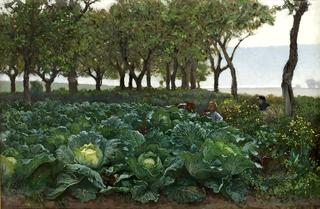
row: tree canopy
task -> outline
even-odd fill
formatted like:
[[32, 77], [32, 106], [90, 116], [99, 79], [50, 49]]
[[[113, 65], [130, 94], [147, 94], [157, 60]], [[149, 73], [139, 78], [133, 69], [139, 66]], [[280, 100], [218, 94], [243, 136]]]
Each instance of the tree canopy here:
[[[56, 76], [61, 75], [68, 77], [70, 93], [75, 93], [77, 89], [77, 77], [81, 75], [90, 76], [96, 80], [96, 89], [100, 90], [103, 78], [118, 78], [122, 89], [126, 87], [125, 76], [129, 76], [128, 88], [132, 88], [134, 81], [138, 90], [142, 90], [142, 80], [146, 77], [147, 87], [151, 87], [151, 75], [163, 75], [167, 88], [176, 89], [175, 78], [181, 78], [183, 89], [196, 88], [200, 81], [204, 80], [203, 76], [208, 74], [203, 64], [210, 59], [212, 71], [215, 75], [217, 84], [220, 73], [226, 69], [230, 69], [232, 80], [232, 94], [236, 97], [236, 67], [232, 62], [237, 48], [243, 40], [253, 34], [255, 30], [264, 24], [272, 24], [274, 20], [274, 10], [256, 0], [228, 0], [224, 1], [216, 0], [165, 0], [119, 0], [108, 10], [95, 10], [91, 7], [98, 0], [71, 0], [67, 1], [31, 0], [22, 1], [16, 0], [10, 0], [0, 15], [1, 21], [0, 41], [3, 43], [0, 50], [1, 73], [13, 66], [18, 68], [17, 74], [23, 72], [24, 76], [24, 91], [25, 99], [29, 101], [30, 97], [28, 92], [29, 74], [37, 74], [46, 85], [47, 92], [49, 92]], [[231, 54], [227, 50], [230, 40], [239, 39]], [[220, 66], [224, 58], [228, 65]]]

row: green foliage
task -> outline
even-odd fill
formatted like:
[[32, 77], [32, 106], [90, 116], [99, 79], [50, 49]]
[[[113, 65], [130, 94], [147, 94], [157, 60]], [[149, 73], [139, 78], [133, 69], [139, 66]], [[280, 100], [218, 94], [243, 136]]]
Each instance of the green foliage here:
[[[314, 163], [310, 158], [310, 151], [314, 148], [316, 127], [308, 122], [311, 118], [318, 120], [309, 114], [306, 119], [299, 116], [292, 118], [271, 118], [265, 121], [255, 106], [256, 97], [241, 96], [238, 101], [230, 101], [228, 95], [216, 94], [203, 90], [187, 91], [170, 91], [150, 90], [141, 93], [131, 92], [129, 96], [120, 101], [141, 101], [137, 104], [112, 104], [83, 102], [71, 104], [51, 101], [37, 102], [29, 106], [16, 103], [1, 105], [1, 147], [0, 151], [2, 156], [15, 158], [16, 162], [13, 174], [9, 181], [3, 181], [5, 192], [18, 191], [22, 194], [53, 199], [70, 195], [83, 201], [95, 199], [101, 193], [129, 193], [134, 200], [142, 202], [157, 201], [161, 195], [165, 195], [170, 199], [180, 203], [199, 202], [206, 198], [205, 190], [223, 195], [229, 199], [240, 202], [245, 199], [248, 192], [281, 197], [318, 196], [319, 175]], [[206, 107], [208, 100], [214, 98], [220, 106], [219, 111], [228, 113], [232, 116], [242, 116], [232, 118], [227, 122], [215, 123], [205, 116], [172, 107], [161, 107], [143, 104], [144, 96], [154, 105], [160, 98], [163, 106], [181, 101], [195, 99], [198, 111]], [[297, 114], [305, 112], [308, 104], [317, 105], [317, 99], [298, 98], [299, 107]], [[94, 157], [94, 161], [86, 161], [84, 156], [77, 157], [73, 151], [82, 149], [90, 151], [88, 157]], [[271, 105], [276, 106], [281, 100], [269, 97]], [[78, 100], [93, 96], [89, 93], [81, 98], [81, 92]], [[105, 92], [109, 96], [114, 96], [115, 92]], [[127, 95], [128, 91], [123, 91], [120, 95]], [[256, 118], [261, 119], [259, 123], [254, 122]], [[247, 124], [253, 128], [246, 129]], [[302, 100], [306, 101], [305, 106]]]
[[298, 96], [295, 101], [296, 103], [295, 107], [295, 111], [297, 115], [302, 116], [314, 126], [312, 127], [319, 130], [320, 124], [320, 111], [319, 113], [320, 105], [320, 98], [315, 98], [303, 96]]
[[[180, 203], [199, 202], [206, 198], [205, 187], [239, 202], [244, 201], [249, 185], [241, 181], [245, 178], [243, 172], [249, 170], [255, 172], [255, 163], [250, 160], [249, 156], [248, 145], [241, 140], [240, 132], [236, 131], [225, 123], [216, 124], [208, 118], [173, 107], [160, 108], [144, 104], [118, 104], [88, 103], [66, 104], [48, 101], [35, 103], [31, 106], [12, 106], [5, 110], [3, 115], [6, 120], [6, 124], [0, 124], [6, 128], [4, 146], [1, 150], [1, 156], [13, 156], [5, 159], [15, 159], [13, 176], [13, 187], [6, 186], [7, 193], [14, 189], [29, 195], [34, 195], [50, 199], [55, 199], [66, 195], [70, 195], [82, 201], [94, 200], [101, 193], [112, 193], [119, 192], [130, 193], [133, 199], [142, 203], [157, 201], [161, 194], [166, 194], [170, 199]], [[65, 128], [84, 117], [90, 126], [90, 131], [84, 131]], [[129, 120], [130, 115], [135, 115], [136, 120]], [[173, 192], [178, 195], [172, 197]], [[5, 172], [10, 171], [6, 168]]]
[[152, 118], [151, 120], [153, 124], [153, 126], [158, 126], [161, 130], [165, 131], [171, 128], [172, 126], [172, 121], [171, 121], [169, 113], [167, 112], [163, 109], [159, 109], [152, 113]]
[[5, 178], [12, 177], [12, 176], [14, 173], [17, 161], [14, 157], [8, 157], [1, 155], [0, 156], [1, 172], [1, 177]]
[[32, 81], [30, 82], [31, 86], [30, 91], [33, 93], [37, 94], [43, 92], [43, 87], [41, 82], [37, 81]]
[[[223, 102], [220, 106], [221, 112], [224, 119], [228, 122], [244, 131], [244, 132], [252, 134], [257, 130], [257, 128], [263, 124], [262, 115], [260, 110], [259, 112], [258, 106], [255, 104], [251, 104], [247, 101], [246, 100], [239, 102], [236, 101], [232, 99], [227, 99], [223, 101]], [[243, 124], [247, 124], [244, 127]]]
[[285, 162], [286, 166], [290, 168], [297, 172], [302, 172], [312, 166], [310, 159], [310, 150], [314, 147], [315, 133], [311, 126], [311, 124], [301, 117], [297, 116], [289, 120], [286, 131], [282, 130], [281, 136], [279, 142], [280, 143], [287, 147], [288, 150], [290, 150], [290, 154]]
[[166, 192], [170, 200], [172, 200], [179, 203], [185, 203], [200, 202], [204, 200], [206, 196], [205, 191], [198, 188], [199, 187], [193, 186], [177, 186], [173, 187], [170, 187]]
[[247, 193], [247, 187], [243, 180], [246, 177], [242, 174], [248, 169], [253, 171], [256, 165], [239, 149], [239, 147], [233, 144], [224, 142], [218, 139], [206, 140], [202, 146], [199, 153], [182, 152], [181, 157], [185, 160], [186, 167], [191, 176], [204, 183], [205, 186], [216, 193], [221, 193], [226, 196], [237, 202], [244, 201]]
[[273, 195], [281, 197], [286, 197], [289, 195], [293, 197], [318, 197], [320, 194], [320, 182], [319, 173], [312, 172], [308, 172], [301, 176], [289, 176], [285, 178], [280, 181], [274, 180], [270, 180], [269, 184], [275, 184], [268, 192]]

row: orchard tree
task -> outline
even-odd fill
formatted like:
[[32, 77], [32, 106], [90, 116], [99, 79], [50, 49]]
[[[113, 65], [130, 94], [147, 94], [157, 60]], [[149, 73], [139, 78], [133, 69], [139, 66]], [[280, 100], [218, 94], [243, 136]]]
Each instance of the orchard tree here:
[[135, 1], [131, 0], [126, 1], [120, 1], [116, 4], [112, 6], [110, 11], [113, 17], [112, 17], [118, 29], [118, 38], [118, 49], [120, 53], [121, 59], [124, 69], [129, 72], [129, 87], [132, 87], [132, 81], [134, 80], [138, 90], [142, 90], [142, 80], [147, 73], [147, 81], [148, 87], [151, 87], [151, 73], [152, 61], [154, 57], [154, 54], [161, 42], [161, 32], [162, 28], [160, 19], [163, 6], [162, 2], [159, 0], [152, 1], [144, 0]]
[[96, 90], [100, 92], [102, 84], [103, 77], [117, 78], [117, 74], [110, 63], [108, 51], [112, 50], [109, 46], [109, 41], [106, 37], [103, 29], [104, 21], [108, 14], [104, 9], [99, 11], [92, 11], [87, 13], [84, 18], [83, 21], [85, 33], [84, 37], [81, 41], [81, 54], [80, 58], [81, 68], [82, 74], [92, 77], [96, 83]]
[[77, 71], [80, 66], [79, 62], [80, 54], [80, 44], [83, 37], [83, 32], [82, 27], [81, 20], [85, 13], [89, 11], [94, 3], [98, 2], [100, 0], [56, 0], [52, 7], [56, 12], [60, 14], [60, 18], [59, 18], [57, 23], [58, 31], [58, 35], [62, 36], [64, 41], [61, 43], [61, 47], [63, 47], [64, 54], [63, 55], [65, 59], [62, 67], [63, 73], [68, 79], [69, 92], [72, 94], [76, 93], [78, 90], [78, 83], [77, 79], [78, 75]]
[[[221, 72], [227, 68], [224, 67], [220, 68], [221, 60], [221, 53], [227, 64], [227, 66], [230, 70], [232, 79], [231, 94], [235, 97], [237, 97], [237, 83], [236, 70], [233, 61], [235, 52], [243, 40], [249, 37], [258, 28], [265, 23], [272, 24], [274, 20], [273, 14], [273, 10], [255, 0], [241, 0], [237, 1], [231, 0], [222, 1], [214, 0], [208, 0], [202, 2], [200, 9], [198, 20], [199, 24], [206, 33], [206, 38], [203, 43], [208, 43], [213, 46], [205, 47], [210, 59], [211, 54], [214, 53], [218, 55], [217, 66], [211, 66], [217, 74], [215, 80], [218, 80]], [[233, 48], [230, 55], [227, 49], [230, 41], [238, 38], [237, 44]], [[211, 58], [211, 63], [214, 64], [214, 63]], [[212, 53], [211, 49], [215, 49]], [[217, 86], [216, 90], [218, 90]]]
[[[196, 88], [196, 73], [198, 62], [203, 59], [203, 55], [201, 45], [203, 34], [197, 24], [196, 18], [195, 18], [199, 2], [194, 0], [183, 1], [181, 0], [174, 0], [168, 2], [166, 12], [164, 15], [163, 20], [165, 24], [165, 28], [166, 32], [164, 38], [163, 49], [165, 56], [170, 57], [166, 66], [166, 86], [168, 87], [171, 82], [171, 89], [175, 90], [176, 86], [175, 81], [178, 74], [181, 74], [182, 86], [183, 89]], [[181, 72], [178, 72], [179, 68]]]
[[123, 91], [126, 87], [125, 82], [125, 76], [128, 71], [127, 67], [124, 63], [122, 56], [123, 52], [125, 51], [127, 47], [125, 43], [129, 34], [126, 33], [125, 29], [122, 24], [123, 15], [126, 13], [122, 13], [119, 6], [113, 5], [110, 9], [108, 13], [104, 17], [103, 23], [101, 29], [107, 41], [105, 43], [105, 53], [108, 57], [109, 64], [118, 74], [120, 87]]
[[0, 15], [0, 49], [0, 73], [4, 73], [5, 74], [9, 77], [10, 81], [11, 93], [15, 93], [16, 91], [16, 77], [20, 74], [22, 70], [21, 65], [22, 63], [21, 56], [19, 56], [16, 46], [14, 42], [16, 35], [15, 27], [13, 23], [13, 18], [9, 15], [4, 13]]
[[293, 115], [294, 97], [292, 86], [292, 82], [294, 71], [298, 61], [298, 47], [297, 40], [300, 26], [300, 22], [303, 15], [308, 10], [309, 4], [308, 0], [284, 0], [284, 4], [283, 8], [289, 9], [289, 13], [293, 15], [293, 24], [290, 33], [290, 41], [289, 58], [285, 65], [283, 70], [282, 81], [281, 88], [282, 86], [282, 92], [284, 103], [285, 114], [289, 116]]
[[40, 50], [42, 38], [45, 36], [47, 28], [47, 21], [43, 12], [45, 8], [45, 0], [29, 0], [23, 1], [17, 0], [13, 0], [6, 4], [7, 11], [12, 19], [12, 23], [15, 30], [15, 36], [11, 43], [13, 48], [17, 49], [17, 57], [21, 56], [23, 63], [23, 84], [24, 92], [23, 90], [24, 100], [26, 103], [30, 104], [31, 100], [29, 89], [29, 77], [31, 73]]
[[220, 51], [217, 46], [213, 47], [212, 46], [210, 43], [207, 43], [205, 47], [205, 50], [209, 59], [210, 63], [210, 67], [212, 72], [213, 72], [214, 78], [214, 92], [219, 92], [219, 80], [221, 73], [227, 69], [228, 69], [228, 65], [227, 64], [223, 66], [222, 65], [223, 61], [223, 57]]
[[40, 49], [39, 55], [34, 69], [34, 73], [40, 77], [45, 84], [46, 93], [51, 93], [51, 86], [55, 79], [59, 74], [62, 74], [63, 70], [67, 68], [69, 60], [66, 52], [68, 52], [68, 47], [70, 37], [66, 35], [69, 28], [68, 23], [63, 21], [65, 17], [65, 13], [59, 8], [59, 1], [55, 4], [47, 5], [46, 9], [44, 13], [49, 24], [46, 26], [48, 27], [46, 35], [41, 39], [42, 43]]

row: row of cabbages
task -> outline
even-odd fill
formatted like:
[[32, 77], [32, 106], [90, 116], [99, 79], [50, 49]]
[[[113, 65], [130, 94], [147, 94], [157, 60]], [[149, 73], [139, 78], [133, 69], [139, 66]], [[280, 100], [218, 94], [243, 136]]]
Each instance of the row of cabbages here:
[[95, 199], [99, 196], [112, 193], [125, 193], [131, 195], [134, 200], [144, 203], [158, 200], [161, 193], [170, 199], [180, 203], [198, 202], [204, 200], [208, 192], [219, 193], [237, 202], [244, 201], [250, 188], [250, 182], [260, 171], [260, 165], [252, 161], [250, 157], [256, 154], [256, 144], [253, 139], [243, 134], [236, 129], [223, 122], [215, 123], [205, 116], [172, 107], [157, 107], [144, 104], [114, 104], [92, 103], [64, 104], [57, 102], [48, 101], [35, 103], [31, 107], [23, 106], [8, 107], [2, 114], [1, 151], [1, 172], [6, 193], [18, 192], [27, 195], [39, 195], [44, 198], [55, 199], [70, 195], [83, 201], [87, 201]]

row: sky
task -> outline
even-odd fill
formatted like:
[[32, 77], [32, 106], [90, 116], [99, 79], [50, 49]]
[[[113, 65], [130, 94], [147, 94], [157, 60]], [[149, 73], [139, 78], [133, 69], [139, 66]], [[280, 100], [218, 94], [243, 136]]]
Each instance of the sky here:
[[[273, 26], [265, 25], [258, 29], [253, 36], [250, 37], [241, 44], [242, 47], [278, 46], [281, 45], [289, 45], [289, 35], [293, 20], [292, 16], [288, 15], [288, 11], [284, 10], [285, 11], [278, 12], [276, 16], [276, 20]], [[306, 14], [302, 17], [298, 39], [298, 44], [320, 44], [320, 0], [308, 0], [311, 4]], [[100, 0], [100, 2], [95, 4], [94, 7], [99, 8], [109, 8], [112, 4], [116, 2], [115, 0]], [[260, 2], [269, 6], [280, 5], [283, 3], [283, 0], [260, 0]]]

